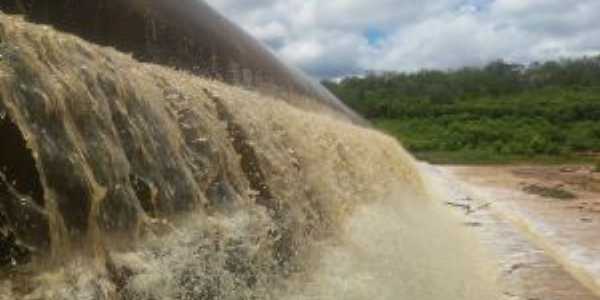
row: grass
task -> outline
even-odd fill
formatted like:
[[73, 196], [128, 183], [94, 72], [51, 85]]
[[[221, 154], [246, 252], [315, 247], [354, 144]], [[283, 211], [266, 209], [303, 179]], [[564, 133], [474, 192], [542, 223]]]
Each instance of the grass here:
[[[528, 164], [552, 165], [571, 164], [588, 164], [593, 163], [592, 159], [588, 157], [575, 154], [567, 155], [514, 155], [493, 153], [485, 151], [471, 150], [460, 150], [458, 151], [429, 151], [425, 152], [415, 151], [410, 151], [417, 159], [431, 163], [445, 165], [455, 164], [478, 165]], [[597, 167], [599, 173], [600, 169]]]
[[[513, 124], [508, 120], [477, 123], [473, 124], [457, 122], [451, 127], [437, 119], [374, 119], [373, 124], [379, 129], [395, 137], [418, 159], [436, 164], [542, 164], [547, 165], [570, 164], [595, 164], [600, 172], [600, 163], [591, 155], [584, 155], [574, 149], [571, 134], [563, 129], [550, 128], [546, 130], [521, 128]], [[566, 138], [562, 140], [552, 140], [546, 137], [560, 131]], [[596, 142], [595, 138], [582, 137], [581, 140]], [[529, 120], [531, 126], [536, 127], [536, 122]]]
[[560, 187], [548, 187], [536, 185], [530, 185], [523, 188], [524, 191], [528, 193], [544, 197], [549, 198], [560, 200], [572, 200], [578, 198], [575, 194]]

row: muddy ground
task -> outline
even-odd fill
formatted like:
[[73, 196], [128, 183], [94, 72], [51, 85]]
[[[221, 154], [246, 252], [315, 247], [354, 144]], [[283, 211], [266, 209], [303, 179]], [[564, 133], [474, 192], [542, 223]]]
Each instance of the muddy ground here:
[[455, 175], [469, 183], [486, 187], [493, 187], [505, 190], [511, 190], [527, 197], [503, 199], [510, 202], [517, 201], [531, 205], [538, 205], [544, 208], [544, 214], [552, 214], [563, 215], [572, 221], [590, 223], [596, 221], [600, 225], [600, 172], [595, 172], [594, 167], [585, 165], [564, 165], [560, 166], [452, 166], [448, 167]]
[[[597, 299], [600, 295], [600, 173], [594, 171], [594, 167], [581, 165], [541, 166], [514, 165], [516, 166], [444, 166], [438, 168], [456, 180], [467, 195], [445, 204], [464, 210], [467, 215], [476, 215], [479, 210], [485, 210], [494, 215], [514, 229], [514, 234], [508, 235], [504, 233], [496, 236], [490, 241], [496, 249], [507, 248], [506, 252], [511, 258], [506, 266], [505, 278], [512, 278], [519, 282], [520, 297], [512, 297], [512, 292], [505, 292], [512, 299]], [[493, 226], [476, 218], [472, 225], [479, 226], [484, 233], [498, 231], [497, 224]], [[522, 245], [505, 247], [509, 240], [514, 239], [508, 236], [513, 236], [523, 240]]]

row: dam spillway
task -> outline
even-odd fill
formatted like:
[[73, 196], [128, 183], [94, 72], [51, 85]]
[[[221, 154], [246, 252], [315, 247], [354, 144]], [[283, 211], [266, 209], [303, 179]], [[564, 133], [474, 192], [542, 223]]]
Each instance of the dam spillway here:
[[[450, 233], [451, 222], [434, 212], [413, 159], [391, 138], [361, 125], [361, 121], [334, 98], [318, 96], [323, 89], [266, 53], [269, 61], [259, 61], [261, 70], [278, 70], [267, 88], [259, 84], [250, 88], [231, 79], [203, 74], [183, 62], [171, 64], [162, 60], [172, 54], [150, 58], [117, 45], [115, 49], [94, 44], [107, 45], [87, 34], [51, 20], [52, 10], [37, 9], [44, 1], [18, 1], [21, 5], [3, 8], [10, 12], [23, 12], [24, 18], [0, 14], [0, 224], [0, 299], [306, 299], [314, 291], [319, 299], [327, 299], [319, 288], [307, 294], [300, 283], [314, 271], [327, 279], [359, 270], [376, 277], [376, 273], [391, 275], [367, 290], [376, 292], [383, 286], [389, 288], [381, 299], [423, 294], [423, 299], [438, 299], [450, 295], [467, 299], [480, 299], [489, 292], [470, 293], [467, 284], [479, 283], [486, 288], [490, 286], [467, 256], [473, 249], [459, 243], [445, 254], [428, 247], [431, 236], [438, 246], [460, 240], [460, 235]], [[330, 262], [336, 267], [353, 260], [338, 259], [338, 253], [357, 254], [363, 264], [349, 265], [342, 273], [319, 271], [320, 258]], [[358, 251], [332, 246], [348, 232], [366, 249]], [[220, 38], [232, 40], [222, 47], [238, 46], [236, 35]], [[384, 263], [367, 263], [383, 255], [391, 255]], [[396, 282], [407, 282], [403, 291], [395, 292]], [[437, 293], [426, 293], [433, 286], [439, 288]], [[362, 299], [358, 292], [347, 299]], [[383, 230], [389, 220], [391, 230]], [[38, 13], [47, 12], [44, 20]]]
[[355, 122], [364, 123], [358, 116], [344, 105], [326, 89], [299, 71], [276, 58], [269, 50], [230, 21], [219, 14], [203, 1], [193, 0], [166, 1], [162, 0], [89, 0], [81, 1], [59, 0], [7, 0], [0, 3], [0, 9], [6, 12], [26, 15], [28, 21], [51, 25], [60, 30], [75, 34], [97, 44], [113, 47], [123, 52], [131, 53], [137, 60], [165, 65], [190, 72], [198, 75], [257, 90], [302, 107], [325, 106]]

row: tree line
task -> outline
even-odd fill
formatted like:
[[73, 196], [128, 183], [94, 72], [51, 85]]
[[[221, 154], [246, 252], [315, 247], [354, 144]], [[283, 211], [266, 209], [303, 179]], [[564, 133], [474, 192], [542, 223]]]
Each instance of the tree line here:
[[396, 136], [411, 150], [418, 154], [455, 152], [483, 158], [544, 155], [567, 155], [600, 151], [600, 56], [542, 62], [525, 65], [498, 60], [481, 67], [466, 67], [454, 70], [424, 70], [412, 73], [392, 72], [370, 72], [366, 76], [345, 78], [340, 81], [323, 81], [324, 85], [352, 108], [367, 118], [372, 120], [374, 124]]

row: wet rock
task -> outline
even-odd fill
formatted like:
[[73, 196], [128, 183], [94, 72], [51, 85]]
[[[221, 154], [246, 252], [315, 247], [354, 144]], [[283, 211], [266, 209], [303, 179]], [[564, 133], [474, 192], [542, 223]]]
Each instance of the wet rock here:
[[483, 225], [483, 223], [479, 222], [467, 222], [463, 223], [465, 226], [472, 227], [482, 227]]
[[558, 185], [553, 187], [550, 187], [534, 184], [523, 187], [523, 191], [531, 194], [540, 196], [545, 198], [549, 198], [561, 200], [572, 200], [577, 198], [577, 195], [565, 189], [562, 185]]

